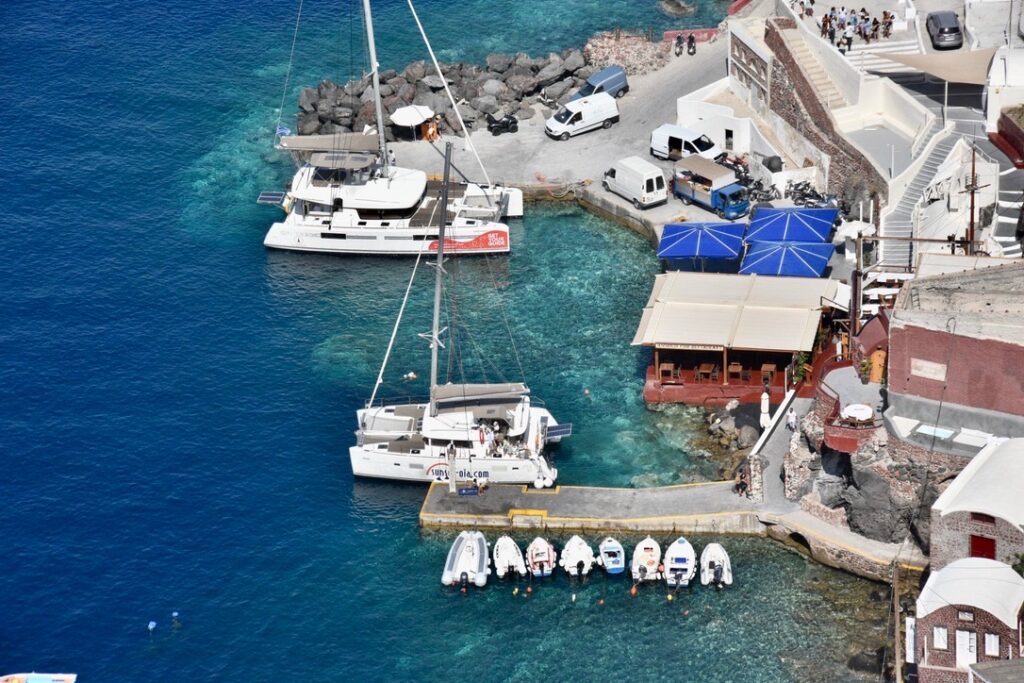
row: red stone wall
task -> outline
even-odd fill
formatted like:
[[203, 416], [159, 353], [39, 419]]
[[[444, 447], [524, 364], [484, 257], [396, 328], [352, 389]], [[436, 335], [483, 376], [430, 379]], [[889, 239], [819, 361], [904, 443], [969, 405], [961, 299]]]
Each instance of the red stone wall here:
[[1003, 519], [997, 517], [994, 524], [972, 521], [969, 512], [956, 512], [943, 516], [933, 509], [931, 516], [930, 558], [932, 570], [937, 570], [956, 560], [969, 556], [969, 536], [974, 535], [996, 539], [996, 560], [1012, 565], [1012, 556], [1024, 552], [1024, 531]]
[[[999, 341], [960, 336], [909, 325], [891, 328], [888, 367], [889, 391], [898, 394], [905, 394], [982, 409], [1024, 416], [1024, 383], [1021, 378], [1024, 365], [1024, 347]], [[911, 375], [911, 358], [947, 365], [945, 387], [942, 381]]]
[[807, 80], [787, 46], [780, 30], [795, 28], [795, 22], [790, 19], [773, 18], [766, 22], [765, 42], [775, 55], [772, 65], [769, 100], [771, 109], [830, 158], [827, 192], [842, 193], [851, 178], [863, 179], [868, 192], [880, 198], [881, 202], [887, 201], [888, 183], [865, 156], [848, 142], [841, 132], [836, 130], [826, 107], [820, 100], [812, 84]]
[[[956, 628], [977, 632], [977, 662], [983, 662], [1004, 659], [1009, 646], [1018, 642], [1018, 631], [1008, 627], [988, 612], [966, 605], [950, 605], [936, 611], [916, 621], [916, 659], [918, 663], [919, 683], [968, 682], [967, 672], [949, 671], [955, 668]], [[985, 633], [994, 633], [1000, 637], [1000, 650], [1003, 657], [990, 657], [985, 655], [984, 638]], [[932, 629], [936, 626], [945, 626], [947, 630], [947, 650], [941, 651], [933, 649], [932, 640]], [[974, 622], [958, 621], [958, 611], [969, 611], [974, 613]], [[928, 657], [925, 665], [925, 639], [927, 639]]]

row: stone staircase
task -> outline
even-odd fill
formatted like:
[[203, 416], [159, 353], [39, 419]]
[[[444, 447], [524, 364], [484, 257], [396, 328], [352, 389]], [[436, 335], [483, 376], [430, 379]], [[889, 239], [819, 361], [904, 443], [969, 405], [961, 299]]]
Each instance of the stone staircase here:
[[815, 89], [823, 104], [830, 109], [844, 108], [850, 104], [838, 88], [799, 30], [795, 29], [790, 29], [782, 32], [795, 59]]
[[[911, 237], [913, 232], [913, 215], [914, 207], [923, 195], [924, 189], [932, 182], [939, 167], [951, 151], [958, 137], [947, 132], [932, 150], [892, 212], [883, 217], [880, 234], [884, 236]], [[882, 240], [880, 244], [879, 262], [891, 267], [906, 267], [912, 265], [912, 244], [908, 242]], [[926, 139], [932, 139], [935, 135], [939, 135], [943, 127], [939, 122], [934, 122]]]

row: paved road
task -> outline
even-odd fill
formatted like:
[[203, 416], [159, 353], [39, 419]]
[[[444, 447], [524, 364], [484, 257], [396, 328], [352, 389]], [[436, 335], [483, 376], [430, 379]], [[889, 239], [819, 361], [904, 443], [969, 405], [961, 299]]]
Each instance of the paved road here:
[[[576, 136], [564, 142], [549, 139], [544, 132], [545, 120], [540, 106], [535, 105], [536, 115], [520, 124], [519, 133], [495, 137], [480, 129], [472, 133], [472, 139], [492, 181], [519, 184], [551, 182], [572, 183], [588, 179], [599, 185], [603, 174], [616, 160], [633, 155], [638, 155], [659, 165], [669, 174], [672, 165], [649, 157], [650, 132], [657, 126], [676, 120], [676, 103], [678, 98], [726, 76], [727, 40], [720, 39], [713, 43], [700, 45], [696, 55], [672, 58], [668, 65], [659, 71], [630, 79], [631, 91], [618, 101], [621, 117], [620, 123], [606, 130], [601, 129]], [[419, 141], [393, 144], [399, 165], [422, 169], [433, 174], [440, 174], [443, 166], [443, 146]], [[698, 209], [683, 206], [678, 200], [670, 200], [668, 204], [647, 211], [646, 216], [656, 223], [670, 222], [683, 215], [706, 219], [713, 216]], [[455, 166], [472, 180], [482, 180], [478, 166], [460, 138], [453, 137]]]

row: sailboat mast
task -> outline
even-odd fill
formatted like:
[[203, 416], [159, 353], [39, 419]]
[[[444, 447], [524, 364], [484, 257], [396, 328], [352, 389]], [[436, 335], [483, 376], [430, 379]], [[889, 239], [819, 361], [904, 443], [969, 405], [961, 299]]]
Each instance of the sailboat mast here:
[[363, 0], [363, 7], [365, 22], [374, 97], [375, 109], [381, 161], [386, 175], [389, 166], [386, 143], [384, 124], [382, 102], [380, 95], [379, 66], [377, 59], [370, 0]]
[[441, 190], [441, 196], [439, 210], [439, 226], [433, 316], [431, 335], [430, 399], [429, 412], [431, 416], [437, 415], [435, 391], [437, 384], [438, 364], [440, 341], [440, 323], [441, 303], [444, 274], [443, 263], [448, 201], [449, 180], [452, 146], [450, 142], [445, 142], [444, 179]]

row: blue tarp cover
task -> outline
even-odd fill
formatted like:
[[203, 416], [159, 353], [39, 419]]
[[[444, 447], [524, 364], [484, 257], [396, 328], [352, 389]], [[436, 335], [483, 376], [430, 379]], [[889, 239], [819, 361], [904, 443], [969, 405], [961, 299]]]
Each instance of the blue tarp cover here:
[[715, 258], [738, 259], [742, 252], [742, 240], [746, 227], [743, 223], [718, 222], [720, 223], [694, 223], [668, 224], [664, 227], [658, 250], [658, 257], [667, 259], [678, 258]]
[[780, 208], [770, 208], [766, 207], [757, 209], [750, 223], [746, 236], [746, 242], [761, 241], [824, 242], [828, 241], [832, 227], [839, 213], [838, 209], [828, 208], [804, 208], [800, 207]]
[[742, 262], [740, 270], [741, 274], [760, 274], [778, 276], [822, 277], [835, 248], [831, 243], [806, 242], [755, 241], [749, 245], [749, 249]]

